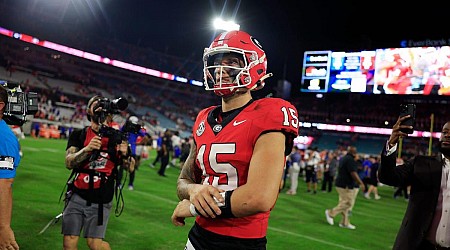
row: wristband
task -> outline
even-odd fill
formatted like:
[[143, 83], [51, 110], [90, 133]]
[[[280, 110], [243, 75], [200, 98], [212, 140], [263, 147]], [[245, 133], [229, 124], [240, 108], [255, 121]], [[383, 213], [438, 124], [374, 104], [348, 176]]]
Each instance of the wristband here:
[[221, 210], [221, 214], [216, 217], [221, 218], [234, 218], [236, 217], [232, 214], [231, 207], [231, 196], [234, 190], [230, 190], [220, 194], [223, 196], [224, 194], [224, 199], [225, 201], [223, 206], [219, 206]]
[[191, 215], [194, 217], [200, 216], [200, 215], [197, 211], [194, 204], [191, 203], [190, 206], [189, 210], [190, 210]]

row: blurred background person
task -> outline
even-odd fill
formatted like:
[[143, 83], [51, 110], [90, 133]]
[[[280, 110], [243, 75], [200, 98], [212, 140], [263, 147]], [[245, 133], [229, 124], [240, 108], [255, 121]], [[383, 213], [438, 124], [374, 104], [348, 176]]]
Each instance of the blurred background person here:
[[321, 160], [321, 158], [317, 147], [310, 147], [305, 153], [305, 172], [306, 178], [305, 178], [307, 186], [307, 192], [311, 192], [311, 187], [314, 195], [315, 194], [317, 193], [317, 171], [318, 165]]
[[171, 138], [172, 142], [172, 147], [173, 149], [172, 154], [172, 158], [170, 164], [171, 166], [179, 168], [179, 159], [181, 155], [181, 151], [182, 139], [181, 139], [179, 131], [174, 131]]
[[171, 153], [173, 148], [172, 147], [172, 132], [168, 129], [166, 129], [162, 138], [161, 147], [161, 164], [157, 174], [163, 177], [166, 177], [165, 172], [166, 169], [169, 163]]
[[341, 214], [342, 218], [339, 224], [340, 227], [350, 229], [356, 229], [356, 226], [350, 223], [349, 214], [349, 210], [351, 209], [355, 202], [356, 197], [355, 192], [358, 190], [355, 187], [355, 181], [364, 192], [365, 187], [364, 184], [357, 174], [357, 163], [356, 161], [358, 156], [356, 147], [352, 146], [349, 146], [346, 155], [340, 159], [336, 181], [335, 185], [337, 191], [339, 195], [339, 200], [337, 206], [331, 209], [326, 209], [325, 212], [327, 222], [331, 225], [334, 225], [334, 217], [339, 214]]
[[163, 133], [159, 132], [157, 137], [156, 144], [156, 156], [154, 160], [148, 165], [152, 168], [154, 168], [159, 160], [160, 161], [161, 161], [161, 157], [163, 152], [162, 149]]
[[371, 166], [369, 169], [368, 174], [370, 178], [368, 183], [369, 185], [368, 191], [366, 192], [365, 197], [366, 198], [370, 199], [371, 198], [370, 196], [372, 192], [374, 194], [374, 198], [377, 200], [381, 199], [381, 197], [378, 192], [378, 182], [379, 184], [378, 175], [379, 161], [379, 157], [371, 157], [372, 162], [373, 161]]
[[[137, 148], [137, 142], [139, 137], [143, 138], [146, 137], [146, 133], [144, 129], [141, 125], [138, 118], [135, 116], [130, 116], [126, 121], [124, 125], [121, 129], [128, 137], [128, 144], [131, 155], [135, 160], [134, 171], [130, 172], [128, 184], [128, 190], [134, 190], [134, 183], [136, 171], [138, 170], [140, 163], [140, 155], [138, 155], [136, 150]], [[121, 167], [119, 172], [123, 173], [124, 169], [125, 168]], [[122, 179], [122, 177], [119, 178]]]
[[338, 157], [336, 152], [332, 151], [330, 151], [326, 160], [324, 161], [326, 162], [324, 166], [324, 176], [321, 188], [322, 192], [331, 192], [332, 190], [333, 184], [336, 174], [339, 163]]
[[180, 164], [180, 168], [182, 168], [184, 164], [187, 159], [189, 154], [192, 141], [192, 137], [186, 137], [188, 138], [184, 138], [184, 139], [182, 142], [181, 147]]
[[290, 163], [289, 173], [290, 177], [290, 187], [286, 194], [291, 195], [296, 195], [298, 186], [298, 181], [300, 169], [301, 159], [301, 155], [297, 146], [294, 146], [292, 152], [288, 157], [289, 158], [288, 160]]

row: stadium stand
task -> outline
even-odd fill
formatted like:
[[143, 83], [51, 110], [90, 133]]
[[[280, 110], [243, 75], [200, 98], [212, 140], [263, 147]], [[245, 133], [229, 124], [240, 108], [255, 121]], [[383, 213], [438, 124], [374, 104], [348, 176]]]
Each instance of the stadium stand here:
[[[200, 109], [218, 103], [217, 97], [212, 94], [208, 95], [201, 87], [157, 78], [99, 63], [82, 59], [23, 42], [16, 39], [0, 36], [0, 79], [20, 82], [26, 91], [34, 90], [40, 93], [40, 107], [34, 121], [68, 127], [77, 127], [86, 123], [83, 105], [88, 97], [96, 93], [110, 98], [123, 97], [129, 101], [129, 107], [122, 117], [131, 114], [140, 116], [153, 136], [167, 128], [180, 131], [182, 137], [188, 137], [191, 133], [195, 116]], [[423, 96], [340, 94], [326, 94], [321, 99], [310, 93], [298, 93], [289, 100], [298, 108], [300, 122], [366, 126], [382, 128], [391, 128], [398, 116], [398, 108], [401, 103], [417, 103], [416, 129], [422, 131], [430, 131], [430, 115], [434, 113], [433, 131], [439, 131], [448, 116], [448, 110], [441, 107], [448, 105], [448, 98], [437, 96]], [[42, 12], [43, 19], [35, 20], [24, 19], [18, 26], [24, 33], [35, 34], [44, 39], [103, 56], [195, 79], [202, 79], [202, 66], [199, 60], [191, 58], [181, 58], [134, 45], [100, 37], [88, 39], [74, 27], [65, 27], [63, 34], [54, 32], [50, 29], [43, 33], [37, 34], [37, 27], [50, 24], [63, 25], [59, 22], [55, 22], [55, 17]], [[356, 144], [362, 153], [377, 154], [380, 145], [387, 136], [338, 133], [302, 127], [299, 134], [312, 136], [317, 139], [312, 143], [322, 149], [332, 150], [347, 143]], [[426, 138], [412, 139], [416, 151], [427, 147]], [[0, 1], [0, 7], [12, 15], [21, 13]]]

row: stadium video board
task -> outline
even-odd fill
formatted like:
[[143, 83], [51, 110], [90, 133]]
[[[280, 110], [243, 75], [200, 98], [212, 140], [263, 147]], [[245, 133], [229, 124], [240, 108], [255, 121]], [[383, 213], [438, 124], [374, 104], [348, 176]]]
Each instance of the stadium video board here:
[[441, 95], [450, 95], [450, 46], [443, 47], [390, 48], [371, 51], [349, 52], [317, 51], [305, 51], [304, 56], [300, 92], [334, 93], [400, 94]]

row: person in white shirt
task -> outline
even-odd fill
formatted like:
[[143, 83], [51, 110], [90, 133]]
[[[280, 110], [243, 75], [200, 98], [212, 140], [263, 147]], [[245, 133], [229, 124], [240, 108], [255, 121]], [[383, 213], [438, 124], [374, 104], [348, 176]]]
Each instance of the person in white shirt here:
[[176, 161], [180, 158], [181, 154], [181, 150], [182, 140], [180, 136], [178, 131], [174, 131], [174, 132], [171, 138], [172, 141], [173, 151], [172, 157], [171, 164], [173, 167], [178, 167], [177, 164], [178, 162]]
[[438, 146], [439, 152], [437, 155], [429, 156], [418, 155], [400, 165], [396, 165], [397, 145], [400, 137], [405, 137], [409, 135], [400, 130], [413, 127], [400, 124], [410, 116], [410, 115], [399, 118], [393, 127], [391, 136], [382, 150], [380, 166], [378, 172], [378, 176], [381, 183], [392, 186], [411, 185], [408, 207], [396, 239], [393, 249], [425, 250], [432, 249], [450, 249], [450, 234], [448, 230], [450, 226], [450, 185], [449, 181], [450, 157], [450, 120], [443, 126]]

